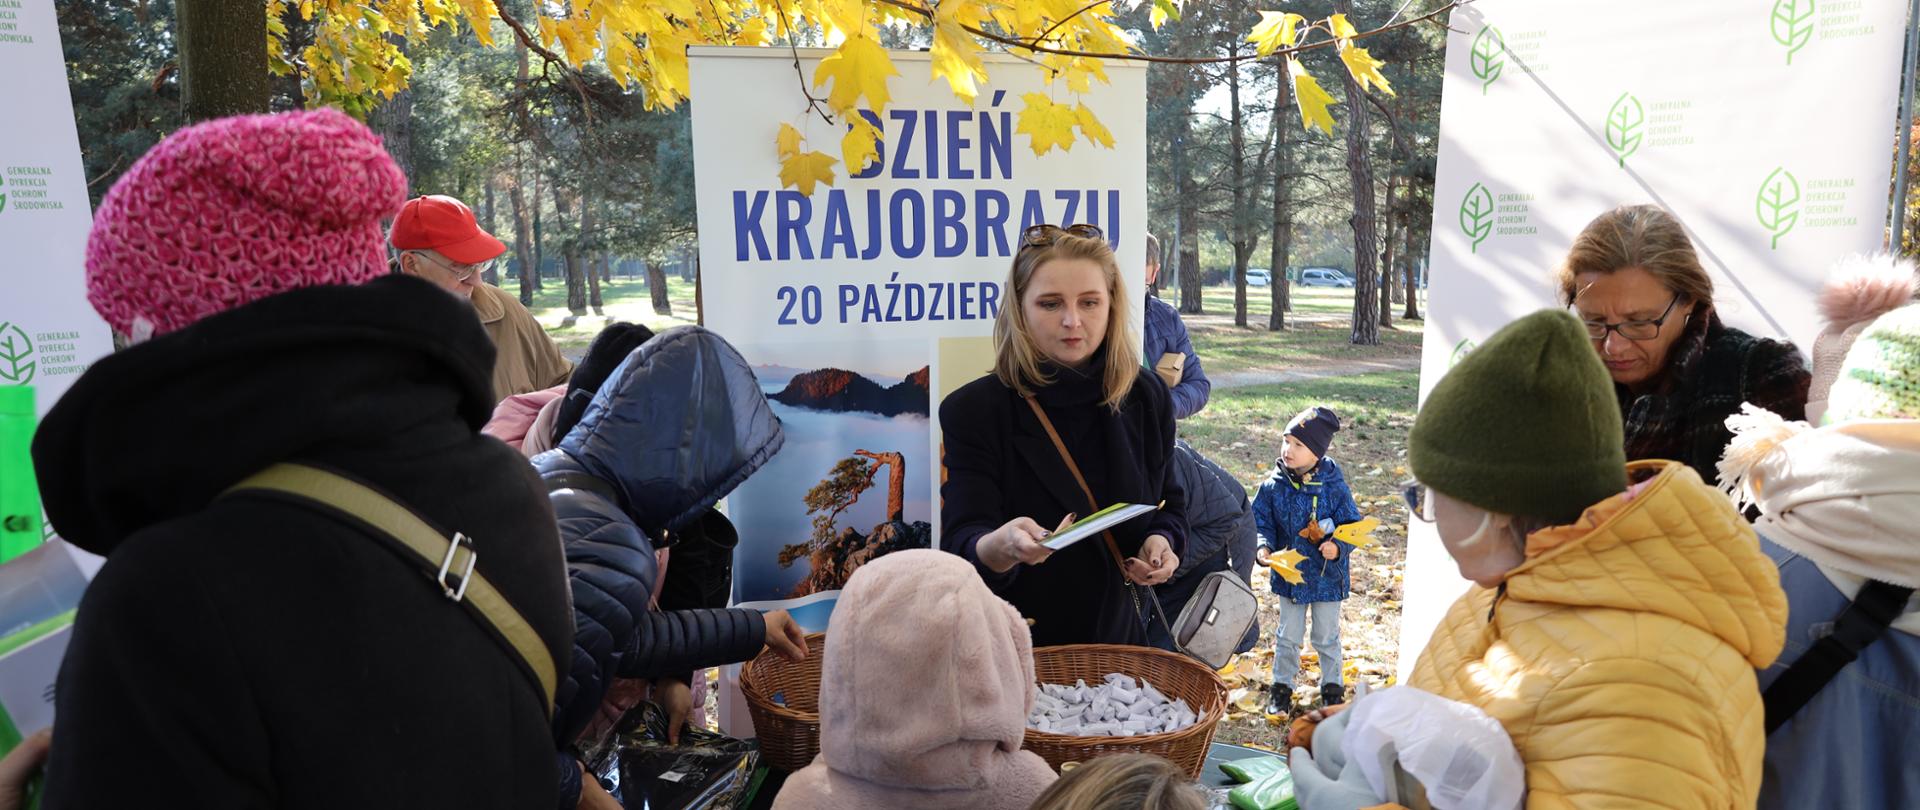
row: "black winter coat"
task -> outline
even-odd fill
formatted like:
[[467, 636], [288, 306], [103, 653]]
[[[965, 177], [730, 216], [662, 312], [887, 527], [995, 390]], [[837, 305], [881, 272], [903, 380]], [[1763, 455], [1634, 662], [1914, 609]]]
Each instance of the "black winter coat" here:
[[276, 461], [302, 461], [326, 466], [385, 490], [443, 529], [463, 532], [473, 540], [479, 569], [534, 628], [564, 675], [573, 628], [559, 543], [541, 483], [515, 451], [477, 432], [490, 414], [493, 347], [467, 304], [417, 279], [394, 277], [357, 287], [315, 287], [270, 297], [101, 359], [57, 402], [36, 436], [32, 452], [51, 522], [68, 541], [107, 558], [83, 599], [58, 684], [58, 726], [44, 795], [46, 808], [524, 808], [553, 806], [555, 778], [545, 697], [515, 654], [427, 578], [416, 562], [340, 519], [261, 495], [218, 498], [224, 489]]
[[[691, 670], [748, 660], [763, 647], [766, 626], [758, 610], [712, 609], [727, 603], [721, 581], [738, 537], [712, 506], [770, 459], [784, 443], [783, 432], [744, 359], [720, 337], [700, 327], [682, 327], [659, 333], [634, 350], [598, 390], [582, 418], [555, 449], [533, 459], [548, 484], [568, 564], [577, 626], [569, 676], [559, 685], [554, 732], [559, 749], [564, 752], [587, 726], [615, 678], [689, 677]], [[654, 550], [671, 536], [678, 540], [656, 612], [649, 609], [658, 570]], [[562, 753], [560, 806], [571, 807], [579, 792], [578, 771]]]
[[[1035, 415], [1015, 391], [990, 374], [961, 387], [941, 402], [940, 413], [947, 478], [942, 487], [942, 548], [971, 560], [991, 588], [1031, 620], [1034, 647], [1079, 643], [1146, 643], [1147, 635], [1140, 617], [1151, 616], [1151, 606], [1142, 603], [1140, 612], [1103, 540], [1094, 538], [1071, 545], [1038, 566], [1018, 566], [1001, 575], [980, 564], [976, 549], [979, 539], [1014, 518], [1024, 516], [1051, 530], [1068, 514], [1090, 515], [1089, 503]], [[1100, 352], [1084, 372], [1053, 368], [1054, 382], [1035, 393], [1103, 508], [1116, 502], [1165, 503], [1164, 508], [1115, 527], [1112, 532], [1123, 554], [1133, 556], [1151, 533], [1166, 535], [1176, 555], [1184, 552], [1187, 533], [1183, 492], [1167, 472], [1175, 434], [1172, 405], [1166, 385], [1143, 368], [1118, 414], [1101, 403], [1105, 352]]]

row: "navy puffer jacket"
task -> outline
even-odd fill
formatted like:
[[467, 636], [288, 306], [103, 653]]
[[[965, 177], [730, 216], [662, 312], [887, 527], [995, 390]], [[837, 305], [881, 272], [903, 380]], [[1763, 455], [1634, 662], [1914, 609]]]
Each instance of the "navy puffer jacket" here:
[[[715, 535], [713, 505], [764, 464], [783, 446], [784, 433], [744, 359], [717, 334], [691, 325], [664, 331], [635, 348], [599, 389], [582, 418], [556, 448], [532, 460], [549, 487], [568, 566], [576, 623], [571, 668], [557, 690], [555, 739], [563, 751], [589, 724], [614, 679], [661, 677], [752, 658], [763, 646], [765, 627], [760, 613], [751, 610], [706, 609], [649, 611], [657, 569], [655, 550], [670, 535]], [[561, 806], [571, 808], [579, 796], [578, 768], [563, 762]], [[680, 554], [676, 552], [673, 576], [681, 576]]]

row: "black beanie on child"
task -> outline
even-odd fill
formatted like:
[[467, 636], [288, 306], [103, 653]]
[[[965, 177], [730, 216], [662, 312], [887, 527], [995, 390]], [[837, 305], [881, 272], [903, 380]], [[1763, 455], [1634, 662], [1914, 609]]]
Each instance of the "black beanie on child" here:
[[1333, 435], [1340, 430], [1340, 420], [1334, 412], [1324, 407], [1311, 407], [1298, 414], [1288, 425], [1285, 432], [1296, 439], [1317, 457], [1324, 457], [1331, 444]]

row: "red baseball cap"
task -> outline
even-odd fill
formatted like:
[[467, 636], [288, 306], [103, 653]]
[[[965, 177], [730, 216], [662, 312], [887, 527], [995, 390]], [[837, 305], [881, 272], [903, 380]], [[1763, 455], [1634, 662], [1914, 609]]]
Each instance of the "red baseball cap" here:
[[471, 209], [459, 200], [447, 196], [433, 195], [412, 199], [404, 204], [393, 225], [389, 242], [398, 250], [434, 250], [457, 264], [475, 264], [496, 258], [506, 252], [506, 245], [479, 226]]

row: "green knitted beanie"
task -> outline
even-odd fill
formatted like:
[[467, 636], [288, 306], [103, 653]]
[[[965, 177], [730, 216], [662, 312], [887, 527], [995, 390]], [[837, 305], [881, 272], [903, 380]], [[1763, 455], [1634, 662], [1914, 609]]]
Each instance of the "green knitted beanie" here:
[[1920, 305], [1908, 305], [1882, 315], [1867, 327], [1849, 349], [1829, 396], [1829, 406], [1825, 419], [1828, 424], [1861, 419], [1891, 419], [1920, 420]]
[[1543, 310], [1520, 319], [1495, 333], [1444, 376], [1427, 396], [1410, 434], [1409, 463], [1416, 478], [1438, 492], [1496, 513], [1548, 521], [1556, 525], [1571, 523], [1587, 508], [1626, 489], [1624, 430], [1612, 383], [1583, 326], [1572, 314], [1558, 310]]

